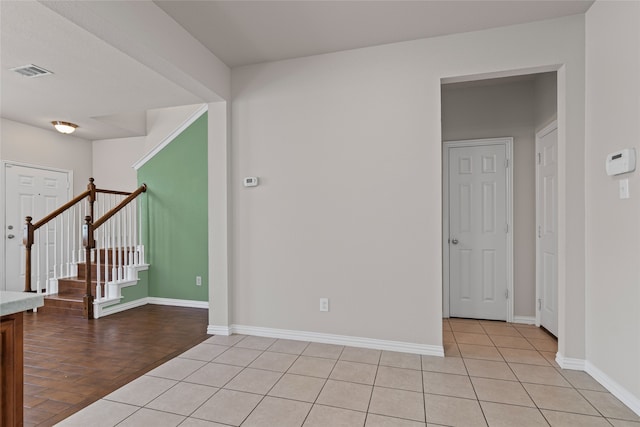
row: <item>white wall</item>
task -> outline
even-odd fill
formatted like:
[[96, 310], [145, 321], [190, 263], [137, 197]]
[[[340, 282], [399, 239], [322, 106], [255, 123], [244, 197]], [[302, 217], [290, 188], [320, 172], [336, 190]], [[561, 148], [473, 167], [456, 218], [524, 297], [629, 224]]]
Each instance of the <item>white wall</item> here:
[[[586, 14], [586, 179], [587, 183], [586, 266], [587, 299], [586, 304], [587, 326], [587, 358], [589, 366], [596, 369], [594, 375], [603, 374], [621, 387], [618, 397], [628, 396], [626, 403], [640, 413], [640, 271], [640, 175], [638, 171], [618, 177], [610, 177], [605, 174], [604, 164], [607, 153], [624, 148], [634, 148], [640, 155], [640, 24], [640, 2], [603, 2], [597, 1]], [[618, 184], [621, 179], [629, 179], [631, 199], [621, 200], [618, 196]]]
[[147, 114], [147, 135], [140, 137], [123, 138], [93, 141], [93, 168], [96, 184], [99, 188], [125, 191], [131, 191], [137, 187], [137, 173], [133, 165], [151, 152], [162, 143], [177, 129], [181, 127], [202, 105], [191, 105], [149, 110]]
[[[559, 67], [559, 91], [564, 101], [560, 105], [559, 195], [560, 231], [560, 353], [568, 357], [584, 358], [584, 16], [547, 21], [239, 68], [232, 71], [232, 137], [231, 188], [232, 206], [232, 322], [236, 324], [331, 333], [440, 346], [442, 309], [440, 84], [442, 78], [496, 73], [507, 70], [547, 71]], [[260, 187], [243, 189], [240, 178], [250, 175], [261, 177]], [[331, 297], [331, 312], [318, 312], [318, 297]]]
[[[89, 141], [69, 135], [63, 135], [53, 130], [49, 131], [6, 119], [0, 118], [0, 160], [17, 162], [40, 166], [73, 171], [73, 193], [77, 194], [85, 190], [92, 173], [92, 147]], [[0, 226], [5, 227], [4, 170], [0, 175], [0, 200], [2, 204], [0, 211]], [[0, 258], [5, 261], [4, 244], [4, 232], [2, 232], [3, 242], [0, 246]], [[0, 289], [4, 289], [4, 274], [0, 274]]]
[[442, 135], [444, 141], [500, 137], [514, 137], [513, 163], [514, 177], [513, 203], [514, 207], [514, 316], [535, 317], [535, 173], [534, 169], [535, 149], [534, 117], [535, 103], [535, 83], [533, 79], [527, 81], [504, 83], [492, 80], [493, 84], [469, 87], [467, 83], [448, 85], [444, 85], [442, 91]]
[[534, 107], [534, 120], [536, 132], [541, 130], [553, 121], [557, 119], [557, 73], [552, 72], [537, 74], [534, 84], [534, 94], [535, 98]]
[[133, 163], [142, 157], [145, 144], [145, 137], [131, 137], [129, 138], [124, 138], [101, 140], [93, 141], [93, 175], [95, 179], [95, 183], [98, 188], [104, 189], [124, 191], [131, 191], [137, 187], [137, 174], [134, 168], [132, 167]]
[[52, 128], [50, 131], [2, 118], [1, 134], [2, 144], [2, 160], [7, 160], [74, 171], [74, 195], [86, 190], [88, 179], [92, 176], [92, 146], [90, 141], [70, 135], [64, 135], [59, 133]]

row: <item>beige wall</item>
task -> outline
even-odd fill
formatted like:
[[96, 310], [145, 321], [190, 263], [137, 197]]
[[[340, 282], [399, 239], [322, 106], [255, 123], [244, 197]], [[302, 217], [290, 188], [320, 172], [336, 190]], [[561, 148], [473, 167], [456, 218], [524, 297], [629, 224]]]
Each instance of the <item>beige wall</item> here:
[[513, 203], [514, 209], [514, 316], [535, 317], [535, 177], [534, 164], [535, 136], [534, 132], [535, 84], [533, 79], [528, 81], [505, 83], [494, 82], [490, 85], [469, 87], [465, 84], [457, 85], [444, 85], [442, 91], [442, 136], [444, 141], [501, 137], [514, 137], [513, 165], [514, 177]]
[[[232, 71], [232, 116], [231, 195], [232, 205], [231, 322], [243, 325], [321, 332], [441, 346], [442, 307], [440, 82], [442, 78], [496, 73], [507, 70], [549, 70], [559, 67], [559, 91], [563, 100], [559, 111], [561, 172], [559, 176], [560, 252], [559, 284], [561, 301], [560, 353], [568, 357], [584, 358], [584, 16], [554, 20], [239, 68]], [[242, 176], [260, 176], [261, 186], [250, 189], [241, 187]], [[331, 298], [331, 312], [318, 312], [318, 297]]]
[[[596, 369], [594, 375], [603, 374], [616, 382], [626, 390], [627, 404], [640, 413], [640, 205], [640, 172], [636, 171], [622, 176], [610, 177], [605, 174], [604, 164], [607, 153], [626, 148], [634, 148], [640, 155], [640, 24], [640, 2], [603, 2], [597, 1], [586, 14], [586, 139], [587, 153], [585, 178], [587, 183], [586, 262], [587, 299], [586, 304], [587, 326], [587, 368]], [[618, 184], [621, 179], [629, 179], [631, 199], [621, 200], [618, 195]]]

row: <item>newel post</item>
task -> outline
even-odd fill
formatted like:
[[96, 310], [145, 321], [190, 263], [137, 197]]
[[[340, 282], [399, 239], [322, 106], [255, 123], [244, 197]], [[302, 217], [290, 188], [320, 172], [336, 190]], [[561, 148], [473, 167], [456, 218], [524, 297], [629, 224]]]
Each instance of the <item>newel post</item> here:
[[91, 218], [92, 223], [93, 222], [94, 216], [94, 204], [96, 200], [96, 187], [94, 183], [94, 178], [90, 177], [92, 178], [89, 178], [89, 183], [87, 186], [87, 190], [91, 191], [90, 192], [88, 196], [89, 202], [89, 214]]
[[34, 228], [32, 222], [32, 217], [28, 216], [26, 218], [26, 222], [23, 227], [23, 243], [25, 247], [26, 251], [25, 283], [24, 292], [31, 292], [31, 252], [32, 246], [34, 242]]
[[86, 272], [85, 277], [86, 277], [85, 284], [85, 294], [83, 298], [83, 315], [88, 319], [93, 319], [93, 298], [91, 288], [92, 277], [91, 264], [91, 251], [95, 246], [94, 233], [92, 221], [92, 216], [85, 216], [85, 223], [82, 230], [83, 239], [83, 243], [85, 250], [85, 268]]

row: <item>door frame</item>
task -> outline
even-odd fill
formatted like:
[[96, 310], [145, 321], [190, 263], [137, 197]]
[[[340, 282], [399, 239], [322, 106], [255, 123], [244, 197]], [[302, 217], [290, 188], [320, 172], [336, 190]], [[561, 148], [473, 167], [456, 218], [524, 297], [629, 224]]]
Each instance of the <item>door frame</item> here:
[[[538, 180], [539, 178], [539, 165], [535, 159], [535, 198], [536, 218], [535, 223], [536, 227], [535, 234], [536, 237], [535, 252], [535, 325], [540, 328], [541, 324], [541, 309], [539, 309], [539, 303], [542, 293], [542, 278], [539, 273], [540, 264], [541, 260], [539, 255], [540, 249], [540, 240], [538, 237], [538, 227], [540, 224], [539, 212], [540, 200]], [[535, 152], [538, 152], [539, 140], [554, 130], [558, 130], [558, 120], [554, 120], [543, 128], [536, 132], [535, 137]], [[558, 230], [556, 230], [556, 265], [558, 265]], [[559, 322], [559, 311], [560, 307], [558, 299], [557, 300], [556, 315]], [[558, 295], [558, 272], [556, 268], [556, 292]], [[559, 218], [558, 213], [558, 206], [556, 200], [556, 218]], [[556, 198], [558, 194], [556, 187]], [[558, 140], [555, 144], [558, 145]], [[556, 173], [560, 172], [557, 169]], [[559, 334], [559, 330], [556, 332]]]
[[[0, 276], [0, 290], [6, 290], [6, 258], [5, 249], [6, 241], [5, 237], [7, 229], [6, 210], [7, 203], [5, 190], [7, 165], [43, 170], [67, 174], [69, 183], [68, 192], [68, 198], [70, 201], [74, 193], [74, 181], [73, 170], [64, 169], [15, 161], [7, 160], [0, 160], [0, 200], [2, 203], [2, 207], [0, 210], [0, 223], [2, 226], [2, 232], [3, 242], [0, 246], [0, 264], [3, 273]], [[21, 229], [18, 233], [22, 234]]]
[[465, 140], [443, 141], [442, 192], [443, 222], [442, 235], [442, 248], [443, 300], [443, 317], [450, 318], [450, 298], [449, 249], [449, 154], [450, 148], [493, 145], [503, 145], [505, 149], [507, 162], [506, 169], [506, 214], [508, 230], [506, 236], [506, 271], [508, 296], [506, 300], [507, 308], [506, 322], [513, 322], [514, 318], [513, 244], [513, 137], [492, 138]]

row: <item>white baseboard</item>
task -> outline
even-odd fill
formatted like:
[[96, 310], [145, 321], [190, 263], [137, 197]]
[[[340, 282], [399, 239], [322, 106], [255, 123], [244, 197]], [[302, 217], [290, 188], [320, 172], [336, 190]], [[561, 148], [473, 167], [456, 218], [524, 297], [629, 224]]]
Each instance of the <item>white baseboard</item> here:
[[556, 355], [556, 361], [562, 369], [574, 370], [585, 371], [585, 360], [583, 359], [570, 358], [564, 357], [559, 351]]
[[228, 336], [232, 334], [231, 329], [231, 328], [227, 326], [209, 325], [208, 324], [207, 330], [207, 334], [218, 335]]
[[444, 350], [442, 345], [430, 345], [387, 340], [322, 333], [279, 329], [249, 326], [243, 325], [232, 325], [229, 327], [209, 325], [207, 332], [211, 334], [228, 335], [235, 333], [257, 336], [332, 344], [374, 349], [409, 353], [434, 356], [444, 357]]
[[634, 395], [587, 360], [585, 363], [585, 371], [589, 374], [629, 408], [638, 415], [640, 415], [640, 398]]
[[[209, 303], [205, 301], [201, 301], [185, 300], [164, 298], [150, 297], [145, 297], [133, 301], [117, 304], [117, 299], [107, 301], [111, 304], [115, 304], [117, 305], [105, 306], [101, 306], [96, 313], [98, 318], [103, 317], [120, 312], [148, 304], [162, 305], [195, 308], [201, 308], [208, 309]], [[96, 310], [95, 305], [93, 310]]]
[[151, 297], [147, 297], [147, 302], [150, 304], [175, 306], [182, 307], [197, 308], [201, 308], [208, 309], [209, 305], [208, 301], [199, 301], [189, 300], [175, 299], [165, 298]]
[[514, 316], [513, 319], [513, 323], [523, 324], [534, 325], [536, 324], [536, 319], [535, 317], [527, 316]]
[[146, 298], [136, 300], [132, 301], [107, 307], [103, 307], [101, 310], [100, 317], [102, 317], [121, 312], [127, 310], [139, 307], [147, 304]]

